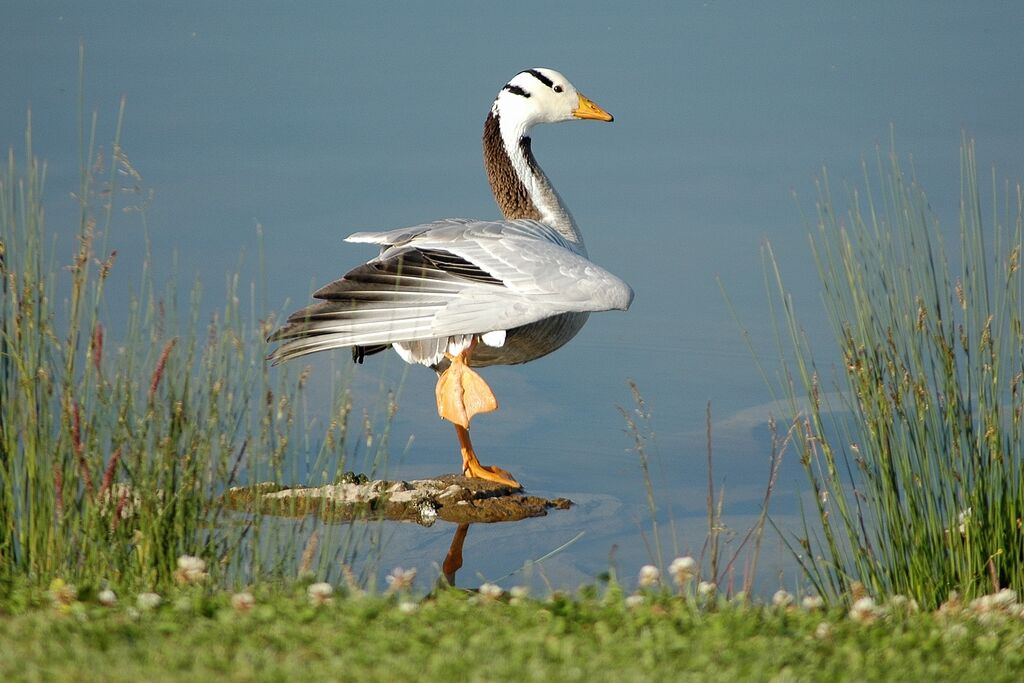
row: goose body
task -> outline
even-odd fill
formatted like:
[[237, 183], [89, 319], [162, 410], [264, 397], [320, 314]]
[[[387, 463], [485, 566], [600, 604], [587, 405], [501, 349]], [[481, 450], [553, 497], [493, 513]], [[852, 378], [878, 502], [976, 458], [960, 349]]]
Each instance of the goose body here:
[[[467, 367], [525, 363], [559, 349], [581, 329], [591, 312], [628, 308], [634, 294], [625, 282], [590, 261], [576, 222], [533, 156], [529, 132], [535, 124], [580, 119], [612, 121], [612, 117], [583, 96], [558, 72], [548, 69], [531, 69], [516, 75], [498, 93], [485, 122], [483, 140], [485, 166], [494, 196], [505, 219], [490, 221], [453, 218], [391, 231], [354, 233], [346, 241], [379, 245], [379, 255], [314, 293], [320, 302], [294, 313], [270, 340], [283, 342], [270, 356], [275, 362], [327, 349], [351, 346], [356, 361], [392, 346], [406, 362], [427, 365], [441, 373], [437, 395], [439, 414], [457, 424], [466, 474], [516, 484], [506, 471], [489, 477], [490, 469], [477, 470], [467, 464], [468, 424], [473, 414], [497, 407], [481, 377]], [[450, 376], [458, 375], [457, 388], [442, 388]], [[481, 406], [468, 406], [479, 399]]]

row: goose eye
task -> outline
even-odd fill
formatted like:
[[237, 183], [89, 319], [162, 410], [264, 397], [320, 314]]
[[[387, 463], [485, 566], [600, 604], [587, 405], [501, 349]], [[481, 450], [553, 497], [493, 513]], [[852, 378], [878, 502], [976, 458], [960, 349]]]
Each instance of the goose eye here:
[[554, 85], [553, 88], [554, 92], [559, 93], [563, 92], [563, 89], [561, 85]]

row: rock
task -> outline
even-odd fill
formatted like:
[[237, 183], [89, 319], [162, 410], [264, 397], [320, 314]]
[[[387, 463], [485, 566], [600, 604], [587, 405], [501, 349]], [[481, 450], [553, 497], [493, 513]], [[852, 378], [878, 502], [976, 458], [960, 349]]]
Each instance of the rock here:
[[429, 526], [437, 519], [458, 523], [513, 521], [546, 515], [548, 509], [568, 509], [573, 503], [564, 497], [550, 500], [524, 493], [519, 489], [488, 481], [449, 474], [433, 479], [406, 481], [376, 480], [371, 482], [364, 477], [346, 477], [339, 483], [316, 487], [286, 487], [267, 482], [248, 487], [234, 487], [227, 492], [225, 498], [229, 508], [237, 510], [258, 510], [266, 514], [301, 518], [314, 513], [326, 521], [342, 521], [376, 518], [400, 521], [412, 521]]

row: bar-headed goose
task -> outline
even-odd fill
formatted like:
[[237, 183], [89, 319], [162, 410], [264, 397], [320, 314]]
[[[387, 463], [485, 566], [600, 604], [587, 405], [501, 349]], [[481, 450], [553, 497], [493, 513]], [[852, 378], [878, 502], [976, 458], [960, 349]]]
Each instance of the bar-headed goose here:
[[322, 301], [296, 312], [269, 340], [285, 342], [270, 355], [275, 362], [326, 349], [350, 346], [356, 361], [392, 346], [406, 362], [427, 365], [439, 373], [436, 389], [437, 412], [455, 425], [462, 452], [464, 475], [519, 486], [505, 469], [479, 464], [467, 433], [472, 416], [498, 408], [492, 391], [472, 367], [530, 362], [560, 348], [580, 330], [591, 311], [629, 308], [634, 293], [625, 282], [588, 260], [579, 227], [533, 156], [529, 132], [535, 124], [586, 119], [613, 121], [613, 117], [581, 94], [562, 74], [550, 69], [537, 68], [520, 72], [500, 90], [485, 121], [483, 137], [484, 161], [492, 190], [505, 219], [494, 221], [451, 219], [384, 232], [362, 232], [351, 235], [346, 241], [380, 245], [380, 254], [314, 294]]

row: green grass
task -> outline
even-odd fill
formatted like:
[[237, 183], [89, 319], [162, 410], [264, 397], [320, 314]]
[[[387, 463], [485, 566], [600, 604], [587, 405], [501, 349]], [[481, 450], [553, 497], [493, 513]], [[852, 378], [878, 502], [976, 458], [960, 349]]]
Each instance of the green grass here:
[[766, 256], [782, 308], [778, 314], [796, 359], [785, 368], [784, 385], [799, 433], [797, 444], [814, 496], [805, 533], [793, 543], [814, 586], [825, 596], [842, 596], [857, 581], [874, 594], [905, 594], [932, 608], [943, 601], [951, 590], [973, 597], [1007, 586], [1024, 591], [1024, 313], [1024, 276], [1020, 269], [1024, 199], [1020, 186], [1000, 192], [993, 176], [990, 204], [982, 199], [972, 142], [963, 142], [958, 250], [952, 254], [944, 244], [944, 234], [916, 177], [902, 168], [895, 153], [878, 160], [877, 183], [865, 172], [865, 191], [851, 190], [848, 213], [840, 215], [835, 208], [827, 176], [822, 177], [812, 247], [822, 283], [825, 309], [841, 355], [841, 367], [834, 372], [819, 366], [804, 335], [770, 249]]
[[202, 587], [174, 589], [156, 609], [140, 609], [129, 594], [113, 607], [102, 607], [91, 594], [60, 602], [41, 592], [18, 591], [0, 612], [0, 641], [5, 645], [0, 670], [2, 680], [289, 680], [495, 680], [589, 681], [680, 680], [1016, 680], [1024, 664], [1024, 619], [1001, 612], [964, 609], [944, 615], [915, 613], [902, 607], [878, 611], [871, 619], [860, 621], [841, 611], [826, 612], [795, 607], [769, 607], [720, 601], [699, 606], [691, 600], [654, 593], [630, 608], [614, 587], [602, 596], [587, 590], [575, 598], [557, 596], [544, 600], [496, 598], [450, 590], [420, 601], [406, 596], [347, 596], [337, 592], [329, 603], [313, 606], [302, 583], [285, 588], [255, 588], [251, 610], [242, 612], [232, 606], [230, 594], [206, 592]]

